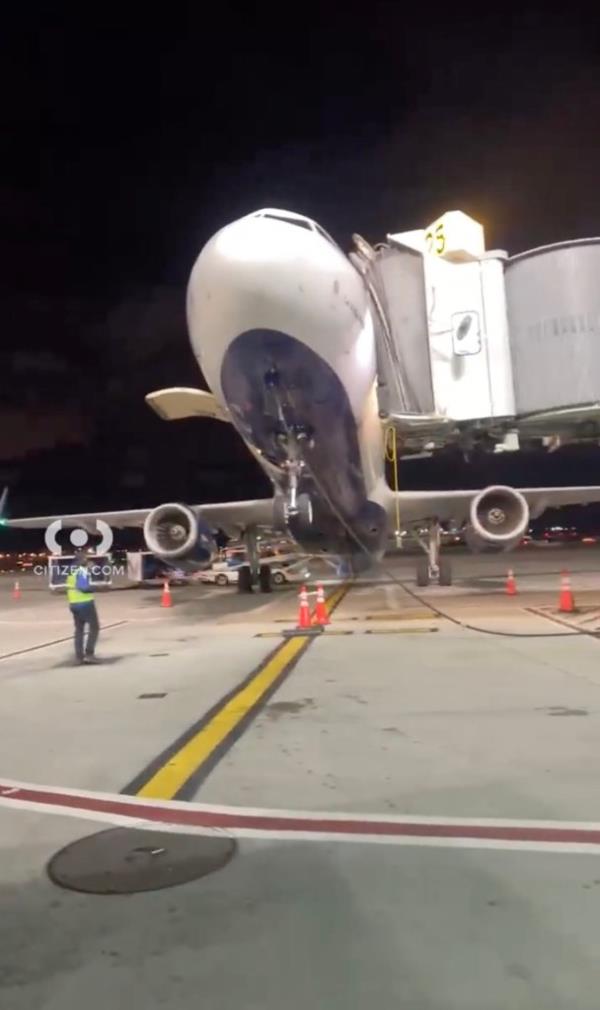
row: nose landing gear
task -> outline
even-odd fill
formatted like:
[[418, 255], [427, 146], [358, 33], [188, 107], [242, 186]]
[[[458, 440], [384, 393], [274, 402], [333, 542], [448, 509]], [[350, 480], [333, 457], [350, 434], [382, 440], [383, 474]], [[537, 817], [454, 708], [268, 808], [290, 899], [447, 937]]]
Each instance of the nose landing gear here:
[[314, 430], [301, 418], [302, 410], [294, 403], [284, 377], [280, 373], [274, 362], [264, 374], [265, 398], [265, 412], [273, 418], [272, 432], [279, 460], [279, 465], [286, 478], [286, 492], [276, 500], [274, 521], [282, 530], [288, 527], [295, 537], [311, 529], [313, 522], [312, 502], [308, 494], [299, 492], [306, 465], [304, 458], [306, 450], [314, 448]]
[[308, 437], [305, 433], [294, 432], [293, 436], [282, 436], [289, 454], [287, 460], [281, 465], [287, 476], [287, 487], [285, 493], [278, 496], [275, 505], [274, 523], [282, 530], [288, 529], [296, 539], [300, 539], [311, 531], [313, 524], [313, 507], [310, 495], [299, 491], [305, 464], [301, 456], [301, 442]]
[[288, 497], [278, 496], [274, 505], [274, 526], [282, 532], [287, 529], [295, 536], [299, 536], [310, 531], [313, 523], [313, 509], [311, 497], [306, 492], [295, 496], [293, 509], [290, 505], [290, 497], [288, 492]]

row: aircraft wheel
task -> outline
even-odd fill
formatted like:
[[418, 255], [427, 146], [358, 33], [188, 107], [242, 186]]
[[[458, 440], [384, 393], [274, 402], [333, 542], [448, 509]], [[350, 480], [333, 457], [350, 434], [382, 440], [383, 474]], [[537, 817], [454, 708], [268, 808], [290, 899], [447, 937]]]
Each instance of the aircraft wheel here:
[[252, 593], [252, 579], [250, 566], [245, 565], [240, 567], [238, 575], [238, 592], [243, 593]]
[[300, 539], [307, 534], [311, 533], [313, 525], [313, 510], [311, 498], [307, 493], [301, 493], [297, 499], [297, 513], [289, 517], [288, 523], [288, 527], [293, 536]]
[[444, 586], [448, 586], [452, 585], [452, 571], [451, 562], [445, 558], [441, 558], [439, 562], [439, 585]]
[[430, 582], [429, 573], [429, 565], [427, 560], [423, 559], [417, 563], [416, 580], [417, 586], [422, 587], [428, 586]]
[[313, 522], [313, 511], [311, 498], [308, 494], [303, 493], [298, 496], [297, 502], [298, 510], [298, 517], [303, 527], [310, 529]]
[[268, 593], [272, 592], [272, 588], [271, 569], [269, 565], [261, 565], [259, 573], [259, 582], [261, 593]]

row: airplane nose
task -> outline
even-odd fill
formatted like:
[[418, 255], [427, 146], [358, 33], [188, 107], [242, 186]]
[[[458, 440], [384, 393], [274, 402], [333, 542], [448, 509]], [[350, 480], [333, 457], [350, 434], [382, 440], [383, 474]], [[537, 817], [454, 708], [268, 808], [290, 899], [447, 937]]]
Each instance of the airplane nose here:
[[187, 309], [190, 338], [201, 368], [215, 395], [221, 393], [221, 366], [231, 343], [247, 331], [267, 330], [288, 335], [304, 343], [333, 364], [331, 356], [349, 355], [365, 327], [372, 333], [368, 297], [361, 277], [336, 244], [312, 222], [298, 216], [269, 216], [269, 212], [260, 212], [230, 224], [217, 233], [202, 250], [193, 268], [188, 287]]

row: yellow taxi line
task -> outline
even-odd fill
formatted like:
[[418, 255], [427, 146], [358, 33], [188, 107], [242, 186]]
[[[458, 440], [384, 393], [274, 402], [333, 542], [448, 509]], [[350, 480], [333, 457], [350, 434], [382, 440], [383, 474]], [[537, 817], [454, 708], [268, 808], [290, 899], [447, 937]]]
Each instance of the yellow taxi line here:
[[171, 799], [177, 794], [190, 777], [234, 730], [243, 718], [258, 702], [275, 681], [306, 645], [307, 639], [296, 637], [286, 641], [248, 684], [231, 698], [195, 736], [167, 761], [136, 794], [142, 797], [160, 799]]
[[[222, 756], [219, 749], [227, 749], [238, 737], [257, 711], [268, 692], [276, 686], [278, 679], [283, 677], [308, 647], [313, 639], [305, 637], [293, 636], [280, 645], [276, 650], [236, 692], [226, 698], [209, 719], [198, 724], [198, 731], [169, 754], [165, 754], [163, 763], [154, 768], [150, 776], [134, 793], [140, 797], [167, 800], [177, 797], [194, 776], [195, 783], [205, 767], [214, 767], [214, 759]], [[347, 583], [338, 588], [325, 602], [329, 613], [338, 605], [350, 587]]]

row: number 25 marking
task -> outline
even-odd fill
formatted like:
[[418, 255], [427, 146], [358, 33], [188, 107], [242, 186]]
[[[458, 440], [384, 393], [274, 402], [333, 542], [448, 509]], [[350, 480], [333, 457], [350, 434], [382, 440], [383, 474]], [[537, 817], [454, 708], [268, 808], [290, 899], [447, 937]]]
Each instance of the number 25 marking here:
[[428, 252], [434, 252], [438, 255], [442, 255], [445, 252], [446, 242], [443, 223], [439, 223], [432, 232], [431, 230], [426, 233], [425, 239]]

